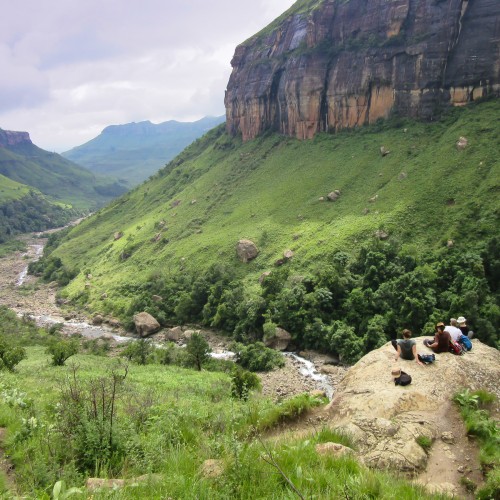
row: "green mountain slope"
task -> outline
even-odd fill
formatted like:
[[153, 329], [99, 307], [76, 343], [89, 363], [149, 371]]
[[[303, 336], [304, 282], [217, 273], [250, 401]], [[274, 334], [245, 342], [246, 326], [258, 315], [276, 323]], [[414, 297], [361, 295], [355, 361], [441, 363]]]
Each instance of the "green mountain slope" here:
[[[384, 317], [386, 333], [394, 334], [405, 322], [420, 329], [437, 314], [466, 314], [470, 305], [450, 297], [440, 300], [440, 282], [450, 286], [463, 252], [485, 250], [488, 241], [498, 233], [500, 162], [500, 100], [455, 110], [439, 123], [428, 124], [397, 120], [335, 135], [320, 135], [311, 141], [301, 141], [270, 134], [244, 144], [228, 137], [220, 126], [189, 147], [149, 181], [109, 205], [74, 229], [55, 253], [68, 269], [80, 272], [63, 293], [92, 310], [118, 315], [127, 321], [138, 308], [153, 310], [165, 323], [183, 320], [200, 320], [233, 332], [239, 321], [225, 322], [220, 293], [210, 313], [210, 299], [195, 299], [196, 291], [181, 282], [200, 279], [213, 264], [224, 268], [234, 301], [248, 304], [249, 297], [257, 302], [259, 318], [246, 331], [258, 335], [268, 308], [267, 319], [292, 329], [297, 339], [314, 319], [314, 311], [303, 324], [279, 314], [278, 291], [260, 286], [258, 277], [267, 270], [279, 289], [295, 290], [300, 281], [301, 301], [324, 286], [333, 297], [338, 286], [321, 277], [324, 270], [336, 264], [331, 274], [348, 283], [338, 299], [330, 298], [331, 314], [318, 306], [317, 313], [322, 322], [348, 318], [354, 302], [372, 301], [364, 293], [378, 293], [382, 282], [418, 272], [417, 284], [393, 283], [394, 288], [372, 312], [360, 313], [349, 324], [359, 337], [365, 335], [371, 318], [387, 309], [401, 287], [407, 291], [397, 317]], [[261, 253], [249, 263], [240, 263], [234, 247], [241, 238], [253, 240]], [[486, 292], [469, 315], [480, 316], [488, 287], [482, 270], [477, 278]], [[446, 278], [445, 268], [427, 268], [443, 259], [455, 270]], [[490, 304], [489, 327], [499, 320], [498, 305]], [[150, 302], [154, 291], [167, 296], [160, 306]], [[336, 190], [341, 193], [335, 202], [319, 199]], [[420, 285], [421, 302], [405, 306], [406, 296], [410, 304]], [[293, 258], [280, 267], [286, 249], [293, 250]], [[462, 135], [469, 143], [463, 150], [455, 145]], [[339, 264], [346, 259], [353, 263], [349, 268]], [[115, 233], [122, 233], [124, 237], [114, 240]], [[382, 156], [380, 147], [391, 152]], [[375, 248], [375, 253], [366, 250], [367, 246]], [[351, 294], [359, 288], [360, 297]], [[279, 300], [293, 300], [290, 295]]]
[[192, 142], [212, 128], [225, 120], [224, 116], [218, 117], [206, 117], [195, 122], [188, 122], [184, 123], [173, 120], [158, 124], [154, 124], [148, 121], [106, 127], [99, 136], [84, 144], [61, 154], [66, 158], [84, 166], [96, 174], [109, 175], [125, 180], [131, 186], [138, 184], [157, 171]]
[[29, 141], [25, 141], [15, 145], [0, 148], [0, 174], [16, 182], [35, 188], [56, 201], [71, 205], [75, 208], [81, 210], [95, 209], [117, 196], [124, 193], [126, 189], [115, 180], [104, 178], [99, 178], [87, 170], [55, 153], [48, 152], [36, 146]]

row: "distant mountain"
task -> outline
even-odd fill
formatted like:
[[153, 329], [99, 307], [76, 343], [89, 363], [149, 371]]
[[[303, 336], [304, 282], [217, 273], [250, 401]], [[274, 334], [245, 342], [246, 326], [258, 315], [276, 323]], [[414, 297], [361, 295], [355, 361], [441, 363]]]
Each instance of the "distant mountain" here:
[[225, 121], [225, 116], [207, 117], [195, 122], [180, 122], [173, 120], [157, 124], [146, 121], [106, 127], [99, 136], [84, 144], [62, 153], [64, 157], [81, 165], [96, 173], [117, 177], [125, 181], [132, 186], [138, 184], [160, 169], [187, 146], [209, 130]]
[[[126, 191], [125, 186], [116, 180], [95, 175], [89, 171], [55, 153], [46, 151], [33, 144], [27, 132], [20, 132], [8, 131], [0, 129], [0, 174], [11, 180], [28, 187], [25, 189], [10, 190], [10, 199], [16, 198], [12, 193], [26, 193], [34, 188], [50, 200], [67, 205], [78, 211], [94, 210]], [[6, 200], [7, 192], [0, 193], [0, 203]]]

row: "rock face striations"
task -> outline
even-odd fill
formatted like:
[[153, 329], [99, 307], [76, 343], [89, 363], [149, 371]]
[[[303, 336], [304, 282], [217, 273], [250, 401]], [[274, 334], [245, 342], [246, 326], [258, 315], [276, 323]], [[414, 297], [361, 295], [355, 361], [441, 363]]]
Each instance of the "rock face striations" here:
[[31, 140], [28, 132], [7, 131], [7, 130], [0, 129], [0, 147], [4, 147], [13, 146], [23, 143], [30, 143], [31, 145]]
[[233, 135], [240, 133], [245, 141], [269, 129], [302, 139], [311, 138], [316, 132], [342, 129], [372, 123], [393, 113], [416, 118], [431, 119], [447, 106], [459, 106], [489, 95], [500, 96], [500, 2], [496, 0], [299, 0], [284, 14], [261, 32], [237, 47], [232, 62], [233, 69], [225, 96], [227, 132]]

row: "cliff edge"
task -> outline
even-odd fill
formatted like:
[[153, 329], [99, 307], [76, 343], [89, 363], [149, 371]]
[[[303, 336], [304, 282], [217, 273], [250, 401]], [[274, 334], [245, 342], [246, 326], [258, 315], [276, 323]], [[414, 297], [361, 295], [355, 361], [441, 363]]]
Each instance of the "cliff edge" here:
[[393, 113], [415, 118], [432, 119], [449, 106], [459, 106], [491, 95], [500, 96], [500, 2], [495, 0], [299, 0], [284, 14], [265, 29], [237, 47], [231, 63], [233, 68], [225, 96], [227, 132], [232, 135], [242, 134], [243, 140], [249, 140], [268, 129], [302, 139], [313, 137], [318, 131], [332, 131], [372, 123]]

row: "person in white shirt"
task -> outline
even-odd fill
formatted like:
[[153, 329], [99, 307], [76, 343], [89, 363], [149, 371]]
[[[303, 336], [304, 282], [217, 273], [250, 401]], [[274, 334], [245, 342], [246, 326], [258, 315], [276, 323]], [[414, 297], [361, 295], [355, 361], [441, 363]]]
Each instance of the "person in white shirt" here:
[[445, 329], [450, 335], [453, 341], [458, 342], [462, 335], [462, 331], [458, 328], [457, 323], [457, 319], [451, 317], [450, 322], [450, 326], [446, 326]]

